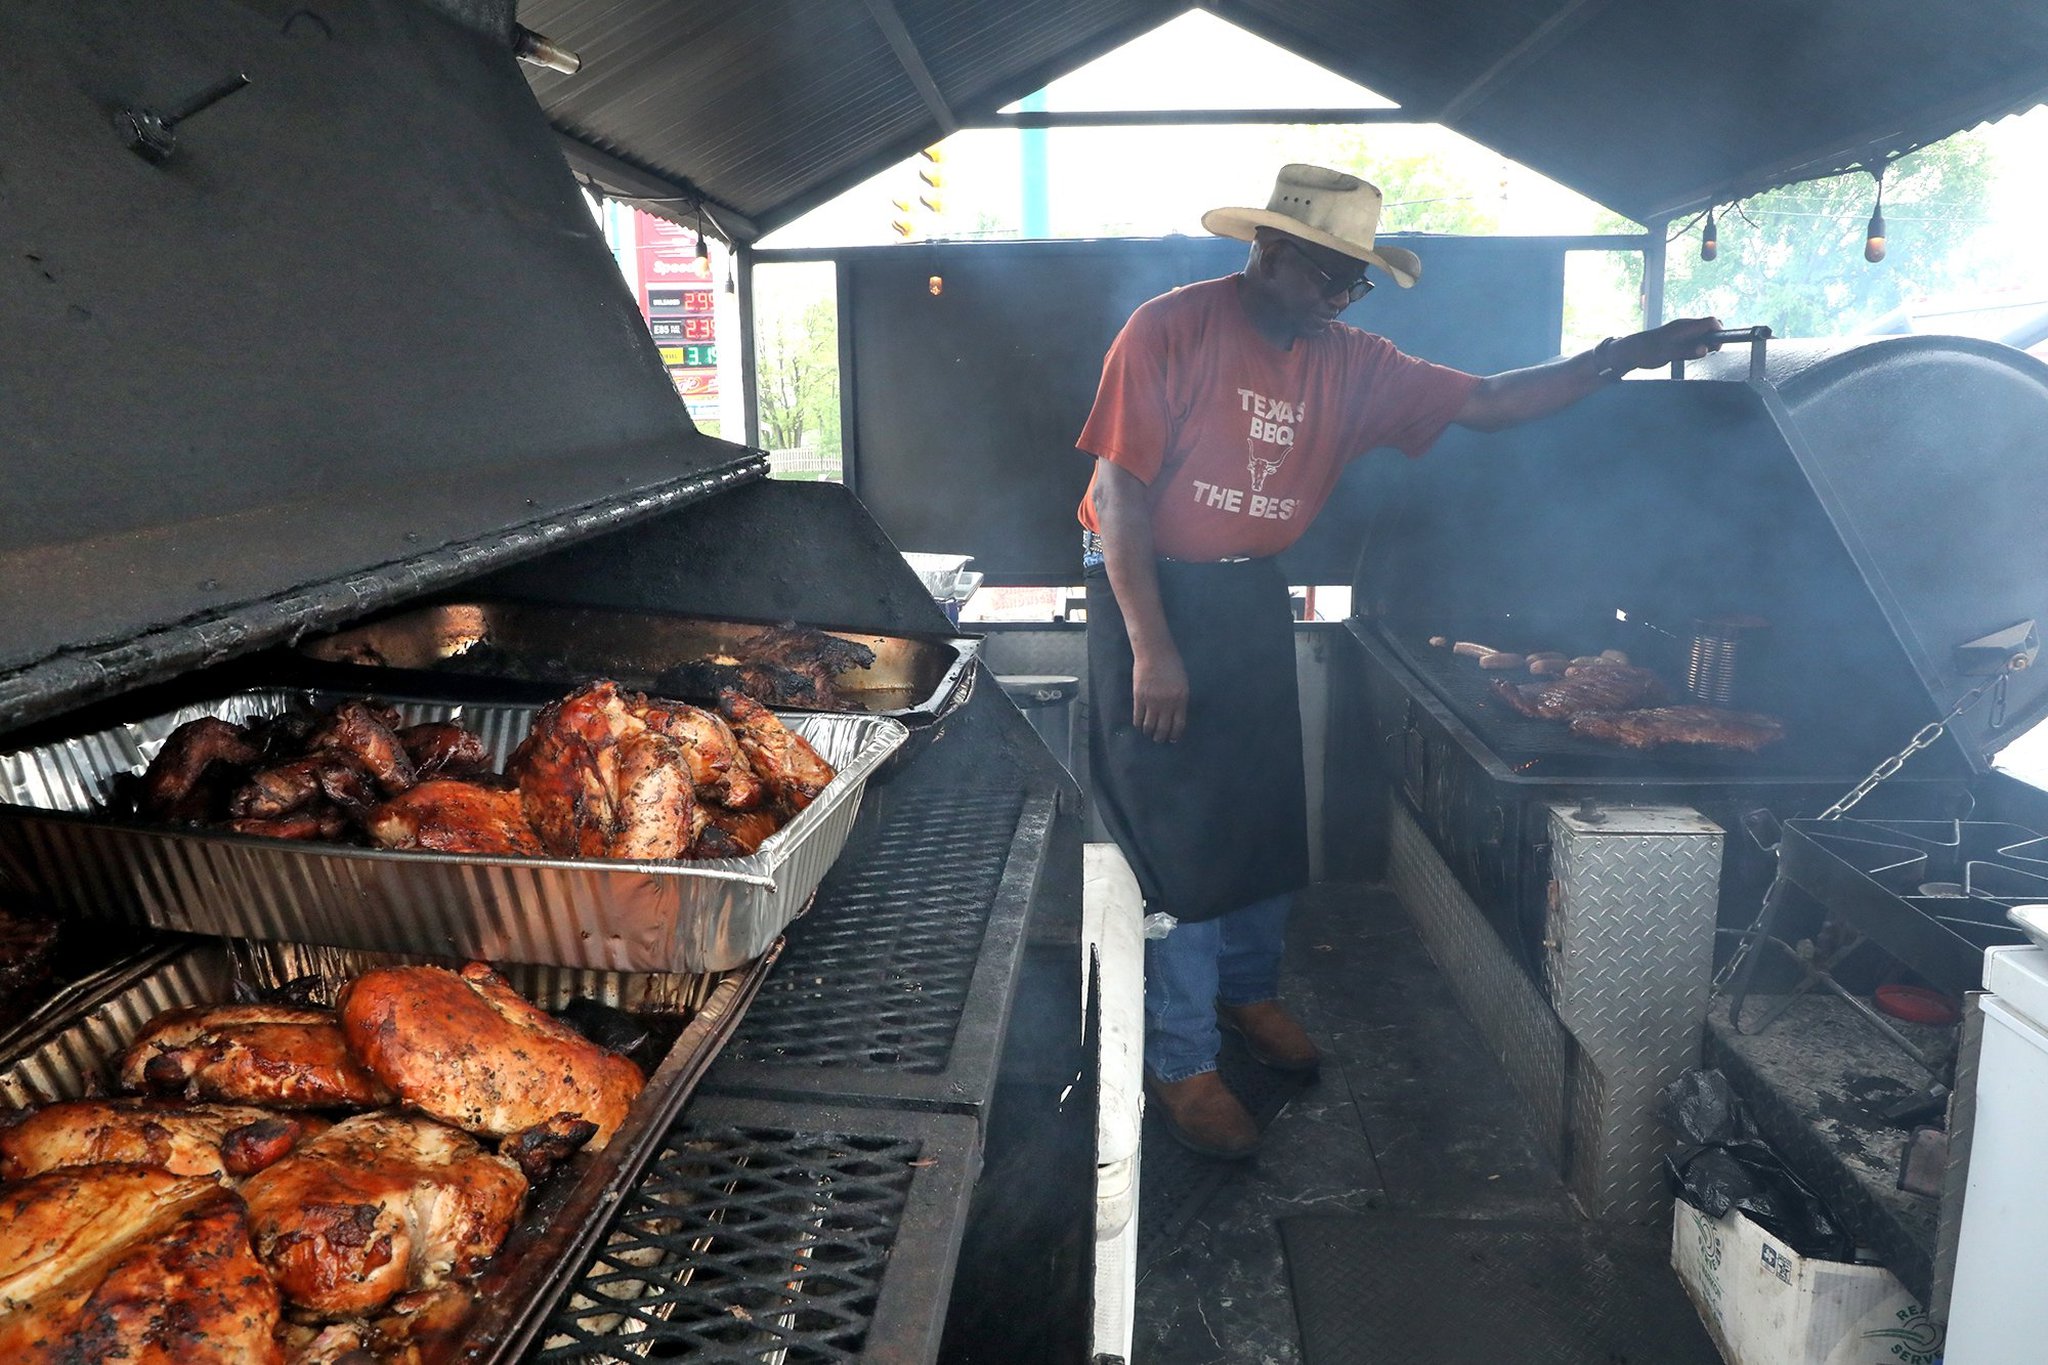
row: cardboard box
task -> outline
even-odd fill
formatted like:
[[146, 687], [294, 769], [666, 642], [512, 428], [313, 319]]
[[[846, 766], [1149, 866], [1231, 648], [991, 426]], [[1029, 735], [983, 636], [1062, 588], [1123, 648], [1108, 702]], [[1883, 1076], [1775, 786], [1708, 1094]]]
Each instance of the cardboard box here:
[[1942, 1355], [1943, 1331], [1888, 1269], [1807, 1258], [1735, 1211], [1718, 1220], [1678, 1200], [1674, 1214], [1673, 1265], [1728, 1365], [1938, 1365]]

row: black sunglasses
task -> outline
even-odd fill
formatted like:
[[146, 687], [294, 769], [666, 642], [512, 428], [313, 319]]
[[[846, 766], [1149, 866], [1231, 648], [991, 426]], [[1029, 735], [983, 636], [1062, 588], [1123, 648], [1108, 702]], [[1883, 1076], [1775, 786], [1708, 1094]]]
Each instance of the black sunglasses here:
[[1366, 270], [1362, 268], [1356, 277], [1346, 280], [1324, 269], [1313, 260], [1302, 246], [1291, 238], [1283, 238], [1284, 243], [1293, 248], [1299, 259], [1322, 280], [1321, 294], [1326, 298], [1341, 293], [1345, 294], [1348, 302], [1355, 303], [1371, 292], [1376, 285], [1366, 277]]

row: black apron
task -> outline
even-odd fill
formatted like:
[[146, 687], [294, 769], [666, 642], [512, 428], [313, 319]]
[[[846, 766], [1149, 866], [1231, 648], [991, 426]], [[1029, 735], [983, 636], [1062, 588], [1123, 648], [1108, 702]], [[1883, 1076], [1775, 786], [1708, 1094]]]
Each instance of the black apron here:
[[1105, 825], [1131, 865], [1151, 911], [1163, 911], [1186, 921], [1204, 921], [1307, 884], [1306, 801], [1291, 609], [1285, 580], [1272, 558], [1232, 563], [1158, 562], [1160, 593], [1168, 626], [1188, 675], [1190, 697], [1185, 732], [1176, 744], [1155, 743], [1132, 725], [1133, 660], [1126, 625], [1103, 568], [1087, 572], [1091, 783]]

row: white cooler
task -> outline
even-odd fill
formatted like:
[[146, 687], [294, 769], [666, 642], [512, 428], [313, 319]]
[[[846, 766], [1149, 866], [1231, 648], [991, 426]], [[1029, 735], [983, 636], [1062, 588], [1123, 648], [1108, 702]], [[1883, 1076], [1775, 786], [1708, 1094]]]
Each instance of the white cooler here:
[[1997, 947], [1986, 952], [1984, 1020], [1974, 1124], [1948, 1328], [1946, 1365], [2030, 1365], [2048, 1358], [2048, 953], [2037, 947]]

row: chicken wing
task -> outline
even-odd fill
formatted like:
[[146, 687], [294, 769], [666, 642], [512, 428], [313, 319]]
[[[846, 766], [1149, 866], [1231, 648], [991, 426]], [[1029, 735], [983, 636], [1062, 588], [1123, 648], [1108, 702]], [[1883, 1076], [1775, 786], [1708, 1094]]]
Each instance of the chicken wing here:
[[290, 1108], [367, 1108], [389, 1103], [394, 1096], [348, 1052], [334, 1012], [315, 1008], [262, 1004], [188, 1007], [166, 1011], [150, 1023], [123, 1054], [118, 1075], [123, 1088], [185, 1098]]
[[681, 747], [661, 736], [648, 731], [621, 744], [618, 799], [615, 810], [616, 826], [604, 843], [607, 857], [626, 859], [676, 859], [685, 856], [706, 821], [705, 813], [695, 798], [690, 772]]
[[211, 813], [211, 792], [205, 782], [211, 765], [244, 766], [258, 762], [263, 756], [245, 728], [213, 717], [203, 717], [182, 725], [172, 732], [145, 771], [140, 784], [140, 807], [145, 813], [168, 820], [193, 821], [207, 819]]
[[15, 1182], [58, 1168], [118, 1162], [157, 1166], [179, 1176], [246, 1177], [284, 1157], [299, 1140], [325, 1129], [325, 1121], [309, 1117], [280, 1115], [248, 1106], [174, 1104], [139, 1099], [61, 1101], [9, 1116], [0, 1130], [0, 1180]]
[[793, 813], [807, 807], [834, 777], [834, 771], [802, 737], [787, 729], [771, 711], [737, 692], [727, 691], [720, 695], [720, 709], [735, 730], [743, 753], [776, 800]]
[[464, 854], [543, 856], [545, 851], [528, 820], [520, 791], [449, 778], [437, 778], [424, 781], [369, 811], [364, 823], [373, 844], [382, 848], [427, 850]]
[[415, 766], [392, 727], [397, 718], [395, 712], [363, 701], [345, 701], [311, 733], [306, 744], [311, 753], [331, 752], [351, 759], [373, 778], [386, 795], [395, 795], [416, 781]]
[[114, 1163], [47, 1172], [0, 1192], [0, 1357], [14, 1365], [68, 1365], [115, 1360], [131, 1365], [281, 1365], [279, 1291], [252, 1253], [248, 1215], [241, 1198], [209, 1177], [179, 1176], [157, 1167]]
[[600, 1150], [621, 1124], [645, 1082], [639, 1068], [626, 1058], [602, 1049], [526, 1001], [485, 964], [471, 963], [458, 973], [431, 966], [381, 968], [364, 973], [347, 985], [337, 1006], [350, 1047], [407, 1105], [474, 1133], [509, 1138], [565, 1114], [597, 1125], [588, 1146]]
[[767, 800], [767, 788], [751, 768], [731, 727], [716, 714], [693, 706], [635, 695], [626, 699], [630, 712], [651, 730], [679, 744], [689, 766], [693, 783], [707, 799], [734, 810], [752, 810]]
[[293, 1154], [251, 1179], [243, 1188], [257, 1257], [270, 1271], [288, 1303], [325, 1317], [373, 1314], [401, 1294], [434, 1288], [450, 1279], [469, 1277], [500, 1247], [520, 1209], [528, 1184], [514, 1162], [485, 1152], [471, 1137], [430, 1119], [393, 1113], [355, 1115], [300, 1146]]
[[435, 777], [472, 778], [492, 772], [492, 757], [481, 737], [453, 722], [428, 722], [400, 729], [396, 733], [408, 756], [413, 761], [420, 781]]

